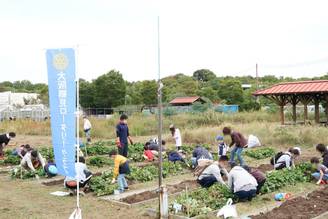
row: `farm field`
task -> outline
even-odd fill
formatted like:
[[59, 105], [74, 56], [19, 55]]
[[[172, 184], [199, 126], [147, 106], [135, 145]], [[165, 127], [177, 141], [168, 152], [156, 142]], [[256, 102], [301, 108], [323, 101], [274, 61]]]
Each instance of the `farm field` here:
[[[114, 122], [94, 119], [92, 122], [94, 127], [101, 126], [102, 133], [94, 132], [93, 144], [88, 147], [88, 154], [87, 163], [92, 172], [97, 174], [93, 178], [94, 191], [87, 193], [81, 200], [82, 213], [84, 218], [132, 218], [153, 218], [147, 214], [149, 208], [157, 210], [158, 204], [154, 190], [157, 188], [156, 163], [145, 163], [139, 155], [143, 149], [142, 143], [157, 135], [154, 131], [156, 125], [155, 118], [138, 115], [132, 117], [129, 122], [135, 146], [130, 146], [131, 164], [132, 173], [128, 178], [131, 189], [118, 201], [126, 204], [121, 204], [111, 201], [111, 194], [115, 186], [109, 185], [113, 164], [109, 160], [107, 155], [109, 148], [115, 147], [113, 142]], [[196, 142], [200, 142], [216, 153], [215, 137], [224, 126], [228, 125], [241, 132], [247, 136], [251, 134], [258, 136], [264, 146], [257, 149], [247, 149], [244, 155], [247, 165], [254, 167], [258, 167], [265, 172], [271, 171], [269, 160], [273, 153], [286, 150], [292, 146], [299, 145], [302, 149], [302, 154], [297, 163], [308, 162], [312, 156], [319, 156], [315, 150], [314, 145], [328, 142], [327, 128], [315, 125], [311, 126], [282, 126], [271, 118], [278, 118], [274, 115], [250, 113], [217, 116], [208, 114], [202, 116], [211, 116], [211, 119], [204, 119], [202, 123], [198, 123], [199, 115], [183, 115], [165, 118], [166, 129], [170, 122], [177, 121], [182, 134], [184, 149], [190, 153]], [[41, 183], [48, 180], [42, 177], [38, 180], [32, 178], [22, 179], [12, 179], [9, 172], [1, 171], [6, 169], [7, 164], [1, 164], [0, 185], [0, 200], [2, 204], [0, 208], [0, 218], [67, 218], [75, 207], [75, 197], [56, 197], [49, 194], [55, 191], [65, 191], [59, 177], [55, 178], [60, 180], [53, 185], [46, 185]], [[282, 203], [273, 200], [275, 192], [287, 192], [292, 194], [292, 199], [304, 196], [318, 189], [325, 189], [325, 186], [318, 186], [307, 178], [298, 179], [291, 175], [285, 183], [268, 185], [265, 189], [265, 194], [258, 196], [250, 202], [237, 203], [237, 210], [240, 215], [257, 215], [261, 213], [270, 211]], [[170, 206], [176, 200], [182, 204], [186, 195], [195, 198], [192, 194], [209, 197], [198, 185], [192, 182], [194, 178], [190, 169], [182, 164], [172, 165], [166, 162], [164, 169], [165, 177], [164, 182], [168, 185]], [[39, 125], [25, 121], [3, 123], [0, 129], [9, 129], [17, 132], [18, 136], [5, 150], [12, 149], [19, 145], [27, 143], [40, 150], [48, 156], [52, 156], [47, 148], [51, 148], [51, 137], [46, 133], [31, 133], [30, 129]], [[212, 211], [217, 209], [225, 202], [227, 193], [222, 190], [223, 196], [213, 196], [213, 200], [206, 202], [202, 201], [184, 213], [180, 211], [180, 215], [188, 216], [202, 215], [206, 218], [214, 217]], [[164, 139], [168, 142], [167, 148], [174, 148], [173, 141], [165, 129]], [[42, 130], [47, 130], [49, 123], [41, 123]], [[276, 178], [275, 173], [268, 173], [272, 179]], [[203, 209], [203, 202], [210, 208]], [[323, 207], [320, 212], [328, 211]], [[218, 197], [223, 198], [213, 202]], [[145, 126], [137, 125], [142, 122]], [[133, 207], [126, 206], [131, 203]], [[312, 212], [310, 218], [315, 216]], [[140, 133], [134, 135], [134, 131]], [[21, 136], [19, 130], [23, 131]], [[202, 208], [202, 212], [197, 211]]]

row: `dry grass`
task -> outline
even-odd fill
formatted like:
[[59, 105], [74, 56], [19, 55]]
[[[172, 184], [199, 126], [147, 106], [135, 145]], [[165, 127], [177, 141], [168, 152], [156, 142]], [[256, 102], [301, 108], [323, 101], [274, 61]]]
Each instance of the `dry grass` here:
[[[270, 146], [270, 145], [283, 147], [296, 145], [300, 145], [306, 147], [312, 147], [316, 144], [321, 142], [327, 144], [328, 142], [327, 128], [322, 126], [305, 126], [301, 125], [291, 126], [282, 126], [278, 123], [274, 123], [252, 122], [253, 123], [237, 124], [225, 123], [219, 126], [213, 127], [201, 127], [196, 129], [186, 130], [183, 131], [183, 138], [184, 142], [189, 143], [193, 143], [198, 141], [211, 144], [215, 144], [215, 136], [219, 134], [222, 135], [222, 131], [221, 131], [224, 126], [229, 126], [236, 130], [241, 132], [246, 136], [253, 134], [259, 137], [262, 143], [262, 144]], [[231, 139], [227, 138], [227, 142]]]
[[[289, 146], [299, 144], [307, 147], [311, 147], [319, 142], [328, 143], [327, 128], [315, 125], [311, 126], [303, 126], [299, 125], [293, 126], [282, 126], [278, 123], [279, 119], [276, 114], [272, 114], [261, 112], [244, 112], [236, 114], [224, 114], [212, 112], [208, 112], [200, 114], [181, 114], [164, 118], [164, 133], [165, 139], [170, 140], [168, 126], [172, 123], [179, 127], [183, 135], [183, 143], [193, 143], [198, 142], [210, 144], [215, 144], [215, 136], [222, 133], [221, 131], [224, 126], [229, 126], [243, 133], [247, 136], [253, 134], [259, 137], [263, 144], [267, 145], [282, 146]], [[30, 135], [49, 136], [51, 132], [50, 129], [50, 121], [36, 122], [29, 120], [19, 120], [17, 121], [6, 121], [1, 123], [0, 132], [14, 131], [19, 135]], [[129, 119], [130, 134], [134, 136], [153, 136], [157, 135], [157, 119], [156, 115], [146, 116], [139, 114], [133, 114]], [[92, 136], [99, 139], [111, 139], [115, 137], [115, 126], [118, 121], [118, 114], [110, 119], [104, 119], [90, 118], [93, 125]]]

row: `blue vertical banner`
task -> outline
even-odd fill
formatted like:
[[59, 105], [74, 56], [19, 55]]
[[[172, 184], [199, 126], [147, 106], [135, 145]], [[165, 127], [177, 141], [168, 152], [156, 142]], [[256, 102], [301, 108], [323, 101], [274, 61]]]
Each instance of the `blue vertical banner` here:
[[64, 49], [50, 49], [46, 51], [47, 66], [48, 74], [48, 82], [51, 120], [52, 140], [56, 164], [59, 174], [66, 176], [75, 177], [75, 153], [76, 149], [75, 145], [76, 141], [76, 101], [75, 54], [74, 48], [66, 48]]

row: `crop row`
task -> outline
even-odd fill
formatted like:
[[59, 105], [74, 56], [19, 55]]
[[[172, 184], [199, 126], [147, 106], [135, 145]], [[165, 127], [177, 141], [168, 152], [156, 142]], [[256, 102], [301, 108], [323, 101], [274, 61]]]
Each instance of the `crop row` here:
[[[216, 210], [224, 206], [228, 199], [232, 198], [237, 201], [232, 192], [225, 186], [220, 184], [216, 184], [211, 187], [207, 189], [205, 188], [200, 188], [193, 191], [184, 193], [178, 196], [170, 206], [170, 210], [173, 212], [175, 211], [174, 206], [177, 204], [183, 205], [181, 211], [184, 215], [191, 217], [206, 214], [211, 211]], [[311, 173], [313, 170], [311, 164], [307, 163], [303, 163], [290, 170], [286, 169], [271, 172], [267, 174], [267, 179], [264, 185], [261, 190], [261, 194], [264, 194], [276, 191], [287, 185], [294, 185], [301, 182], [307, 182], [311, 180]]]

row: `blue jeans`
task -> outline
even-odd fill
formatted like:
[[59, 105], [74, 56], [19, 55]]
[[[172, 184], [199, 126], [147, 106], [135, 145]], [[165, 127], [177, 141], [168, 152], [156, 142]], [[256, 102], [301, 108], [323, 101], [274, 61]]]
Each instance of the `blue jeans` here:
[[192, 157], [191, 160], [193, 168], [194, 167], [198, 166], [197, 165], [197, 158], [196, 157]]
[[245, 164], [243, 159], [242, 156], [243, 148], [241, 147], [234, 146], [234, 147], [231, 151], [230, 163], [234, 163], [235, 154], [237, 154], [237, 157], [241, 166], [243, 166]]
[[124, 192], [124, 189], [128, 187], [128, 186], [127, 182], [125, 178], [125, 174], [120, 174], [119, 173], [118, 178], [117, 182], [118, 180], [119, 190], [122, 192]]
[[[314, 172], [316, 173], [312, 173], [312, 177], [313, 177], [318, 180], [319, 180], [320, 176], [320, 172]], [[324, 174], [323, 176], [323, 180], [328, 180], [328, 174]]]

